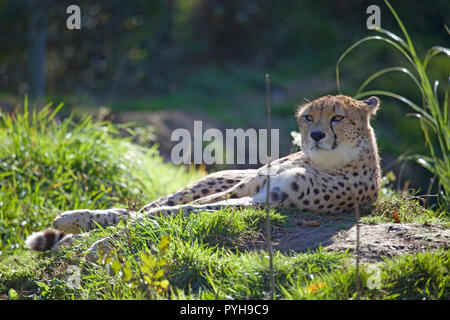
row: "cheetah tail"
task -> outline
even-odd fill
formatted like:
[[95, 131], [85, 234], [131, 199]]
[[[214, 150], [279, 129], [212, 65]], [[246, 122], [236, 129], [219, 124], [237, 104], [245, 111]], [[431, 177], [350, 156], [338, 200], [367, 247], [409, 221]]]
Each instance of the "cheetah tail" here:
[[53, 250], [60, 246], [62, 240], [69, 235], [68, 235], [61, 231], [54, 229], [45, 229], [47, 230], [37, 232], [32, 234], [27, 238], [26, 243], [27, 247], [31, 250], [36, 251], [42, 251]]

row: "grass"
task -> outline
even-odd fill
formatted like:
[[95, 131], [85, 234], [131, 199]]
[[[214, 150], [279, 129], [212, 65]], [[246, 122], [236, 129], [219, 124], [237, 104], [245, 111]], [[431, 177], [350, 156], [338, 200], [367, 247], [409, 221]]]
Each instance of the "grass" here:
[[[256, 252], [237, 251], [208, 243], [208, 235], [197, 237], [178, 228], [180, 217], [165, 218], [157, 229], [149, 222], [131, 229], [127, 239], [121, 239], [120, 249], [114, 253], [114, 259], [94, 264], [83, 259], [83, 250], [89, 244], [84, 244], [76, 250], [66, 249], [55, 254], [34, 254], [14, 264], [16, 270], [7, 269], [0, 284], [0, 291], [7, 293], [13, 287], [19, 298], [50, 299], [212, 299], [263, 299], [267, 297], [268, 279], [268, 257], [264, 251]], [[362, 288], [361, 299], [448, 299], [450, 290], [448, 270], [450, 264], [448, 252], [439, 251], [400, 256], [377, 265], [364, 265], [360, 270]], [[287, 255], [276, 252], [274, 260], [277, 299], [355, 299], [355, 267], [350, 263], [346, 252], [326, 252], [320, 249], [310, 252]], [[155, 286], [136, 279], [143, 265], [139, 252], [152, 252], [156, 258], [162, 238], [168, 235], [170, 239], [169, 249], [161, 256], [168, 262], [162, 266], [164, 277], [170, 284], [166, 290], [152, 290]], [[81, 271], [80, 287], [73, 289], [67, 284], [71, 274], [68, 268], [72, 265], [78, 266]], [[130, 279], [124, 279], [123, 273], [111, 271], [116, 261], [130, 265]], [[372, 276], [379, 284], [377, 288], [370, 287]], [[231, 212], [220, 212], [225, 215]], [[131, 239], [133, 244], [127, 245]]]
[[[269, 279], [267, 251], [261, 250], [247, 250], [247, 243], [263, 233], [265, 212], [257, 209], [239, 210], [224, 209], [214, 212], [202, 212], [187, 217], [179, 215], [144, 221], [134, 226], [128, 226], [126, 235], [116, 241], [116, 250], [102, 254], [96, 263], [86, 260], [84, 252], [95, 241], [117, 230], [120, 226], [97, 230], [83, 241], [55, 252], [36, 253], [24, 250], [24, 239], [32, 232], [48, 227], [58, 211], [84, 207], [101, 208], [116, 206], [138, 207], [143, 203], [173, 191], [204, 174], [200, 172], [164, 163], [155, 150], [137, 146], [121, 136], [121, 130], [127, 129], [104, 122], [93, 122], [89, 117], [76, 124], [71, 118], [60, 120], [56, 114], [61, 105], [53, 109], [50, 104], [38, 112], [29, 112], [26, 100], [23, 113], [2, 114], [0, 125], [0, 140], [3, 144], [0, 150], [1, 234], [0, 253], [0, 298], [13, 299], [263, 299], [268, 297]], [[330, 252], [320, 248], [302, 253], [283, 253], [276, 251], [274, 255], [275, 299], [355, 299], [355, 269], [347, 252]], [[450, 290], [448, 271], [449, 265], [449, 252], [439, 251], [422, 253], [390, 260], [378, 265], [365, 265], [361, 267], [362, 288], [361, 297], [365, 299], [448, 299]], [[381, 201], [367, 218], [376, 224], [393, 220], [388, 213], [397, 208], [401, 217], [418, 223], [447, 221], [432, 210], [424, 217], [424, 210], [414, 198], [402, 198], [385, 189]], [[274, 210], [269, 213], [272, 225], [289, 228], [289, 215]], [[378, 288], [369, 287], [376, 272]]]
[[[420, 253], [413, 255], [406, 255], [386, 261], [381, 265], [373, 265], [365, 266], [360, 270], [361, 288], [361, 299], [449, 299], [450, 276], [448, 274], [448, 268], [450, 264], [448, 252], [439, 251], [434, 253]], [[355, 266], [340, 268], [331, 273], [327, 273], [313, 281], [298, 285], [285, 292], [288, 299], [354, 299], [355, 273]], [[372, 280], [371, 277], [379, 277]]]
[[[393, 191], [392, 189], [388, 188], [385, 181], [385, 185], [382, 189], [382, 191], [374, 206], [369, 213], [362, 217], [361, 221], [367, 223], [374, 224], [394, 222], [426, 224], [433, 224], [438, 223], [450, 228], [450, 221], [448, 212], [436, 210], [427, 209], [425, 199], [415, 195], [407, 191]], [[385, 176], [383, 180], [388, 180]]]
[[174, 191], [181, 186], [202, 176], [201, 172], [173, 166], [162, 161], [155, 149], [145, 149], [131, 143], [130, 139], [119, 138], [121, 127], [113, 126], [105, 122], [93, 123], [88, 116], [78, 124], [74, 124], [71, 117], [61, 121], [55, 118], [57, 112], [63, 105], [57, 106], [53, 111], [50, 104], [40, 111], [29, 113], [26, 100], [23, 113], [13, 115], [1, 114], [0, 123], [0, 140], [2, 144], [0, 151], [0, 251], [5, 254], [23, 247], [23, 239], [33, 231], [47, 227], [58, 212], [69, 209], [86, 208], [105, 208], [115, 206], [137, 207], [143, 203]]

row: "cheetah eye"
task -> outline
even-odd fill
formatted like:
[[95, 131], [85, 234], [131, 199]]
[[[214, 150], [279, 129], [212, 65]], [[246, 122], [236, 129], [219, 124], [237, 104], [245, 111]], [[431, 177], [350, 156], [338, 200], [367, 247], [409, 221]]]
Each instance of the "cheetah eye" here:
[[312, 122], [313, 120], [313, 119], [312, 115], [304, 115], [305, 120], [308, 122]]
[[345, 117], [340, 115], [338, 115], [334, 116], [331, 120], [333, 122], [339, 122], [343, 120], [344, 120]]

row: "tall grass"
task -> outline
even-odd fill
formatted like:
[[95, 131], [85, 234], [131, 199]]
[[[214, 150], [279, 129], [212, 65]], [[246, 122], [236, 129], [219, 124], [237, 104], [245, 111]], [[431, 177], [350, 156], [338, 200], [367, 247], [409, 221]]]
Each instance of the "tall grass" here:
[[[439, 102], [438, 90], [439, 84], [437, 80], [432, 83], [429, 78], [426, 71], [429, 63], [435, 56], [442, 53], [450, 57], [450, 49], [439, 46], [434, 46], [429, 49], [423, 59], [418, 56], [411, 39], [403, 23], [390, 3], [385, 0], [387, 6], [397, 22], [403, 34], [403, 38], [387, 30], [380, 28], [374, 29], [379, 35], [365, 37], [356, 42], [345, 51], [339, 58], [336, 65], [336, 78], [338, 90], [340, 91], [339, 72], [339, 66], [343, 59], [353, 50], [368, 41], [376, 40], [384, 42], [401, 53], [411, 67], [396, 66], [385, 68], [371, 75], [361, 84], [354, 97], [359, 98], [371, 95], [381, 95], [391, 97], [399, 100], [411, 107], [414, 111], [414, 115], [419, 121], [429, 151], [428, 155], [417, 154], [400, 157], [404, 160], [413, 160], [433, 174], [437, 179], [438, 199], [441, 209], [450, 208], [450, 120], [448, 106], [448, 88], [450, 77], [446, 85], [442, 100]], [[368, 85], [381, 76], [393, 72], [400, 72], [405, 74], [413, 81], [420, 93], [422, 98], [420, 103], [416, 103], [399, 94], [390, 91], [376, 90], [363, 91]]]
[[155, 148], [149, 149], [131, 143], [131, 139], [122, 137], [121, 130], [126, 128], [113, 125], [107, 122], [94, 122], [90, 117], [86, 117], [75, 123], [71, 117], [62, 120], [57, 118], [57, 113], [64, 106], [60, 104], [53, 109], [50, 103], [39, 111], [29, 111], [26, 98], [22, 112], [16, 112], [12, 115], [0, 112], [0, 257], [23, 247], [23, 240], [32, 232], [49, 227], [53, 218], [61, 211], [80, 208], [101, 209], [109, 207], [129, 207], [134, 209], [169, 192], [175, 191], [188, 183], [201, 177], [203, 173], [163, 162]]

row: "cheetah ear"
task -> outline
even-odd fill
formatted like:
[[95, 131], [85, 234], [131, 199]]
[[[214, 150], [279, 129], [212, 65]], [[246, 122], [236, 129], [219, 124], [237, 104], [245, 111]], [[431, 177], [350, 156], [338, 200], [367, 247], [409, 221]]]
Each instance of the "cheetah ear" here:
[[371, 96], [371, 97], [367, 99], [362, 101], [365, 104], [370, 115], [375, 115], [378, 109], [380, 104], [380, 100], [376, 97], [375, 96]]

